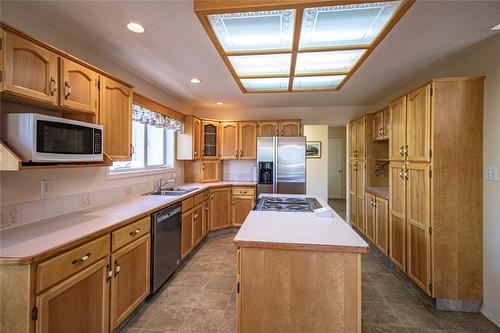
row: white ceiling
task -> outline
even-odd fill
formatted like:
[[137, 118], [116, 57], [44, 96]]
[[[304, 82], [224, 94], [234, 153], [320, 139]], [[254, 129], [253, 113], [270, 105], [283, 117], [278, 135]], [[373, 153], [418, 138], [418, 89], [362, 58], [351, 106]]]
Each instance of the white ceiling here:
[[[359, 105], [370, 105], [405, 83], [413, 76], [440, 60], [496, 33], [490, 29], [500, 23], [500, 1], [417, 1], [414, 5], [341, 90], [337, 92], [314, 92], [259, 94], [242, 94], [208, 37], [194, 13], [192, 1], [103, 1], [99, 2], [75, 1], [35, 1], [29, 2], [4, 3], [2, 8], [8, 10], [9, 6], [20, 6], [36, 15], [55, 27], [64, 31], [67, 35], [128, 68], [140, 76], [198, 109], [222, 108], [214, 103], [222, 100], [225, 108], [280, 107]], [[129, 32], [125, 26], [131, 20], [145, 25], [146, 32], [140, 35]], [[188, 81], [194, 77], [201, 79], [202, 84], [194, 85]]]

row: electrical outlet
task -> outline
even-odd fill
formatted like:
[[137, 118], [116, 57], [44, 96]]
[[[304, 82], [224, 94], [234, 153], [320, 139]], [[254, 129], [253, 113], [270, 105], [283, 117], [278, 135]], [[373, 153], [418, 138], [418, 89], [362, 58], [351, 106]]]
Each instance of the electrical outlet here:
[[498, 179], [498, 169], [495, 167], [487, 167], [486, 170], [486, 180], [490, 180], [497, 181]]
[[41, 180], [41, 196], [46, 196], [50, 195], [51, 191], [51, 180]]

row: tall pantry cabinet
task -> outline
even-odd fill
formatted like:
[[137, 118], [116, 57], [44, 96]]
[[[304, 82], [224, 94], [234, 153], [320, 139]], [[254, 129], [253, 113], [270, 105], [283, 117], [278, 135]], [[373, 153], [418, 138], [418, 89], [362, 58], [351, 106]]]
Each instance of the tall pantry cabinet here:
[[389, 211], [389, 258], [429, 295], [437, 299], [437, 307], [459, 307], [461, 300], [479, 306], [482, 299], [482, 144], [483, 122], [483, 77], [457, 78], [436, 79], [389, 104], [391, 113], [389, 143], [389, 186], [390, 190]]

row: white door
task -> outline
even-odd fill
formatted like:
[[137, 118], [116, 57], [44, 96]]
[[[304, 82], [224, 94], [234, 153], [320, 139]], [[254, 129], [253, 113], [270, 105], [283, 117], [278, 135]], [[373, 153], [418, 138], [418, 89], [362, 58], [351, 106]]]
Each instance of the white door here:
[[328, 175], [328, 198], [342, 198], [342, 150], [341, 152], [342, 147], [341, 138], [329, 138], [328, 151], [328, 166], [329, 170]]

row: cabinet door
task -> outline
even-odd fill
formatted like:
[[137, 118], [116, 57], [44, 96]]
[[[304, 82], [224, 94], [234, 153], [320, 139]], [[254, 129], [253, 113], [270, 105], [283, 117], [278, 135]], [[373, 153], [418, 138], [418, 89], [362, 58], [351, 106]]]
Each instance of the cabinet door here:
[[396, 161], [405, 161], [405, 156], [404, 152], [406, 145], [406, 96], [405, 96], [390, 104], [390, 110], [391, 118], [389, 128], [389, 159]]
[[426, 164], [409, 164], [406, 171], [407, 185], [407, 251], [408, 255], [407, 270], [408, 276], [419, 286], [425, 291], [429, 293], [428, 287], [430, 282], [430, 236], [429, 232], [430, 224], [430, 178], [429, 176], [430, 166]]
[[373, 136], [373, 140], [379, 140], [384, 139], [384, 111], [378, 111], [380, 112], [376, 112], [373, 116], [373, 130], [372, 128]]
[[201, 151], [201, 120], [195, 117], [193, 117], [192, 122], [192, 130], [193, 150], [193, 159], [196, 160], [200, 159]]
[[354, 121], [350, 123], [350, 131], [349, 129], [350, 135], [349, 143], [350, 145], [350, 158], [353, 159], [357, 158], [358, 153], [357, 146], [357, 123], [358, 122]]
[[181, 256], [183, 260], [190, 252], [194, 246], [193, 241], [193, 210], [188, 210], [190, 211], [182, 213], [181, 224]]
[[218, 144], [218, 137], [219, 123], [217, 122], [201, 120], [202, 130], [201, 140], [202, 150], [202, 159], [219, 159]]
[[98, 108], [98, 92], [99, 94], [98, 82], [99, 78], [97, 73], [90, 69], [65, 58], [61, 58], [60, 65], [61, 88], [59, 94], [60, 105], [64, 106], [77, 111], [86, 112], [94, 114], [97, 114]]
[[110, 329], [114, 330], [129, 314], [133, 312], [150, 293], [150, 235], [148, 234], [129, 244], [112, 254], [111, 258], [113, 266], [114, 272], [111, 285], [111, 320]]
[[10, 32], [6, 32], [5, 43], [5, 66], [4, 89], [17, 95], [39, 101], [46, 102], [50, 104], [57, 105], [58, 101], [58, 56], [50, 51]]
[[357, 130], [357, 158], [360, 159], [366, 159], [366, 116], [359, 120], [358, 119]]
[[407, 121], [406, 132], [407, 137], [406, 148], [407, 160], [413, 162], [430, 162], [430, 141], [431, 135], [430, 131], [431, 123], [431, 99], [430, 92], [431, 86], [430, 84], [408, 95], [407, 102]]
[[[4, 52], [0, 50], [0, 92], [1, 92], [5, 89], [4, 85], [5, 69], [4, 64], [5, 66], [4, 60], [4, 56], [5, 56]], [[2, 43], [5, 41], [5, 32], [0, 26], [0, 39]]]
[[383, 113], [383, 133], [384, 139], [389, 139], [390, 127], [390, 114], [391, 116], [390, 108], [387, 108]]
[[203, 204], [203, 212], [202, 229], [202, 233], [203, 237], [208, 234], [210, 223], [210, 200], [206, 200]]
[[195, 246], [202, 240], [203, 236], [203, 218], [204, 208], [203, 203], [198, 205], [193, 209], [192, 229], [193, 245], [194, 246]]
[[217, 188], [211, 190], [210, 203], [210, 230], [216, 230], [228, 227], [230, 226], [231, 210], [231, 187], [225, 188]]
[[374, 243], [376, 243], [376, 235], [375, 231], [376, 225], [376, 207], [375, 209], [376, 204], [376, 200], [375, 196], [369, 193], [366, 193], [366, 200], [365, 204], [366, 210], [366, 223], [365, 234], [369, 240], [370, 240]]
[[202, 161], [201, 164], [201, 181], [204, 182], [215, 182], [220, 180], [220, 172], [219, 168], [220, 166], [220, 162], [218, 161]]
[[239, 155], [238, 140], [238, 122], [225, 122], [220, 125], [221, 130], [220, 139], [221, 159], [237, 159]]
[[350, 188], [349, 192], [350, 200], [350, 222], [352, 226], [357, 227], [357, 194], [356, 196], [357, 186], [356, 182], [357, 178], [357, 168], [356, 163], [351, 163], [350, 166]]
[[387, 256], [388, 254], [388, 245], [389, 213], [389, 201], [383, 198], [377, 197], [376, 200], [376, 244], [381, 251]]
[[279, 134], [279, 125], [277, 121], [263, 121], [258, 123], [258, 130], [259, 128], [258, 135], [259, 137], [263, 137], [278, 136]]
[[391, 162], [389, 168], [389, 189], [390, 193], [389, 210], [389, 257], [404, 273], [406, 270], [406, 195], [405, 164], [401, 163]]
[[252, 211], [255, 205], [255, 200], [253, 196], [233, 196], [232, 203], [232, 225], [237, 226], [241, 226], [250, 212]]
[[357, 178], [356, 182], [357, 188], [356, 192], [357, 198], [357, 225], [359, 230], [363, 232], [365, 231], [365, 183], [366, 165], [365, 163], [357, 162], [357, 172], [356, 174]]
[[99, 122], [104, 128], [104, 151], [113, 161], [127, 160], [131, 160], [132, 150], [132, 89], [107, 77], [101, 77]]
[[299, 121], [280, 121], [279, 124], [279, 130], [280, 136], [300, 136], [301, 134], [301, 122]]
[[109, 287], [108, 272], [110, 271], [109, 258], [106, 257], [60, 283], [47, 291], [36, 298], [36, 303], [39, 313], [39, 317], [36, 323], [36, 333], [62, 333], [73, 332], [77, 333], [98, 332], [104, 333], [109, 331]]
[[256, 160], [256, 147], [257, 127], [257, 123], [253, 122], [239, 122], [239, 159], [244, 160]]

